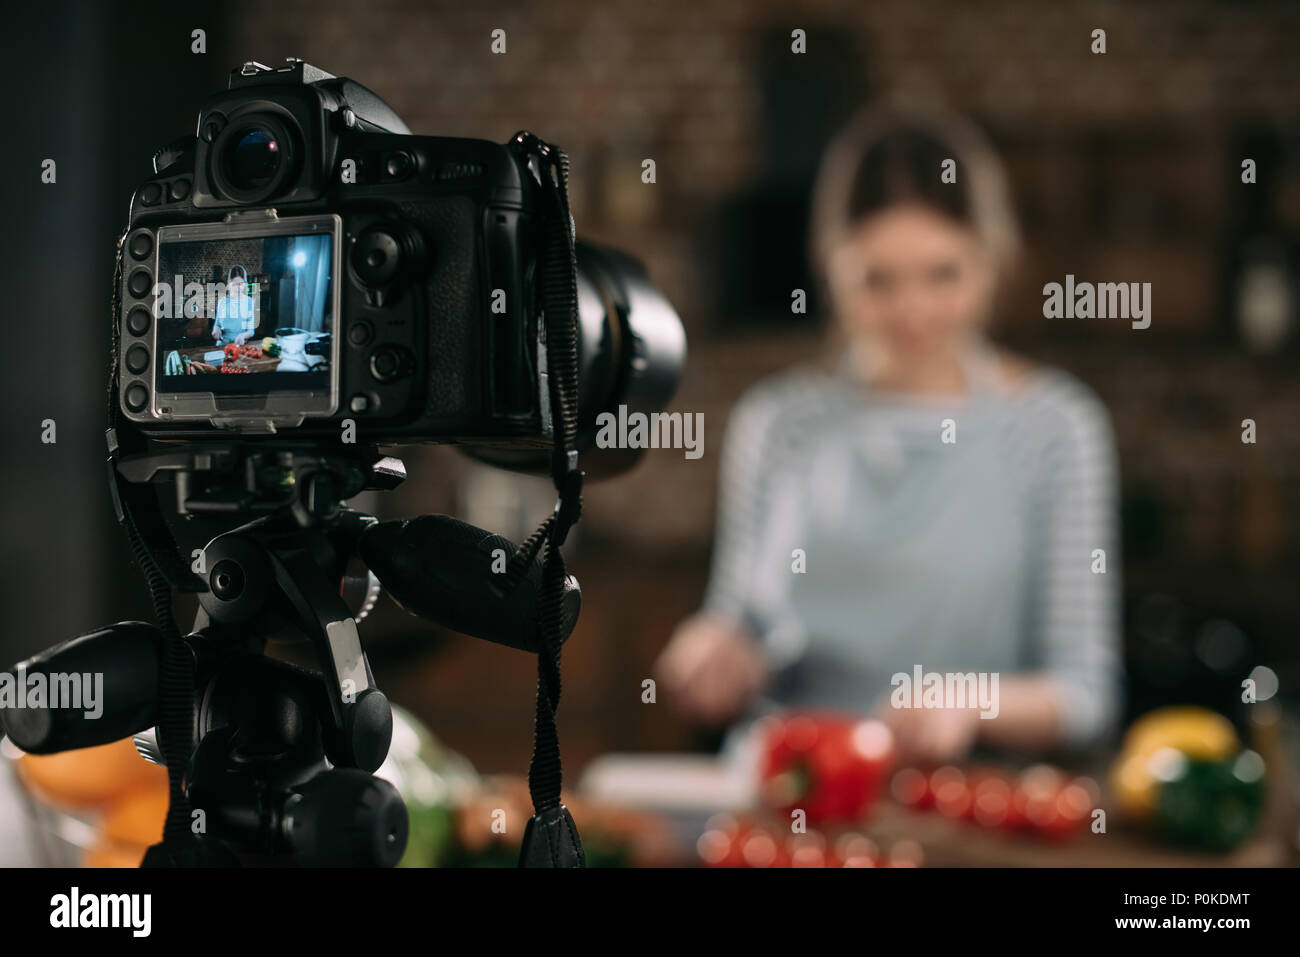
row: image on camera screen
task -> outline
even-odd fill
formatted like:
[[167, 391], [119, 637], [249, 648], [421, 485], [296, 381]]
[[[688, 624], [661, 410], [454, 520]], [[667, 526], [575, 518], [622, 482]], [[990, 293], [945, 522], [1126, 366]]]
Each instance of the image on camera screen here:
[[332, 234], [285, 234], [193, 240], [160, 241], [158, 250], [157, 349], [159, 392], [202, 392], [226, 395], [266, 394], [277, 391], [313, 391], [329, 385], [334, 327]]

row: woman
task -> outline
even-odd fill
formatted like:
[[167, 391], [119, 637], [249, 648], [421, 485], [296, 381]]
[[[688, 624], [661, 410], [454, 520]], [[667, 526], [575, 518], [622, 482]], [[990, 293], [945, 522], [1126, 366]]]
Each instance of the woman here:
[[[1107, 729], [1116, 713], [1118, 673], [1116, 459], [1106, 410], [1085, 386], [1061, 371], [1032, 365], [990, 345], [983, 336], [1001, 283], [1014, 264], [1018, 237], [1002, 168], [979, 133], [957, 120], [867, 113], [838, 137], [825, 158], [814, 195], [812, 253], [834, 313], [838, 338], [834, 371], [797, 370], [760, 383], [744, 396], [731, 416], [722, 455], [719, 524], [710, 584], [703, 610], [680, 626], [660, 660], [657, 672], [671, 699], [696, 718], [716, 723], [775, 706], [877, 713], [892, 725], [904, 761], [957, 760], [976, 744], [1030, 751], [1091, 744]], [[979, 707], [904, 708], [890, 697], [919, 666], [925, 673], [997, 674], [996, 717], [981, 718]]]
[[258, 321], [253, 298], [247, 294], [247, 278], [245, 268], [237, 264], [229, 269], [225, 294], [218, 301], [211, 335], [219, 347], [234, 343], [242, 346], [255, 332]]

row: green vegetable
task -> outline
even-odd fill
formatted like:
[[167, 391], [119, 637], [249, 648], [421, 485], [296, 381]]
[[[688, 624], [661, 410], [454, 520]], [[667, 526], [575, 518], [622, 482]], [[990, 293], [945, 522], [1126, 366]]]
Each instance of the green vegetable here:
[[1247, 750], [1231, 759], [1220, 761], [1201, 761], [1187, 760], [1171, 763], [1163, 777], [1156, 804], [1156, 823], [1160, 833], [1175, 844], [1228, 852], [1245, 841], [1255, 827], [1263, 807], [1265, 794], [1263, 761], [1257, 753]]

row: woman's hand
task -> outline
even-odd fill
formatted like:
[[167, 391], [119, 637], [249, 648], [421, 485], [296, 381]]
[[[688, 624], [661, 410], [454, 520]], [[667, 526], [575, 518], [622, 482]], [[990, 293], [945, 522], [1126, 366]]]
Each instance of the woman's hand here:
[[251, 334], [247, 332], [242, 332], [237, 335], [234, 341], [236, 345], [242, 345], [247, 342]]
[[965, 759], [980, 733], [980, 718], [978, 708], [917, 708], [905, 709], [892, 707], [886, 699], [876, 710], [878, 716], [893, 731], [899, 762], [903, 765], [947, 764]]
[[688, 619], [679, 626], [654, 667], [654, 672], [676, 708], [688, 716], [710, 724], [719, 724], [737, 716], [749, 703], [761, 688], [768, 675], [768, 662], [758, 642], [735, 622], [715, 615], [701, 613]]
[[1063, 743], [1063, 693], [1056, 679], [1039, 673], [1006, 676], [999, 684], [996, 715], [982, 719], [979, 708], [893, 708], [886, 695], [876, 708], [877, 716], [893, 729], [902, 762], [930, 764], [954, 762], [963, 759], [977, 742], [996, 748], [1030, 751], [1047, 751]]

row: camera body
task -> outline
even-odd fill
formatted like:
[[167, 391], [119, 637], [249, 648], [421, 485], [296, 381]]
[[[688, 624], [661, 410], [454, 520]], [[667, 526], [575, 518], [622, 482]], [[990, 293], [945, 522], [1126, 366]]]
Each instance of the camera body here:
[[367, 88], [296, 60], [277, 70], [250, 63], [232, 73], [230, 88], [202, 105], [196, 136], [163, 149], [154, 157], [155, 174], [134, 192], [121, 257], [114, 399], [122, 416], [152, 438], [193, 438], [228, 433], [325, 435], [349, 427], [366, 443], [447, 441], [521, 449], [551, 447], [552, 433], [538, 270], [541, 187], [526, 133], [502, 145], [483, 140], [411, 135], [399, 117]]

